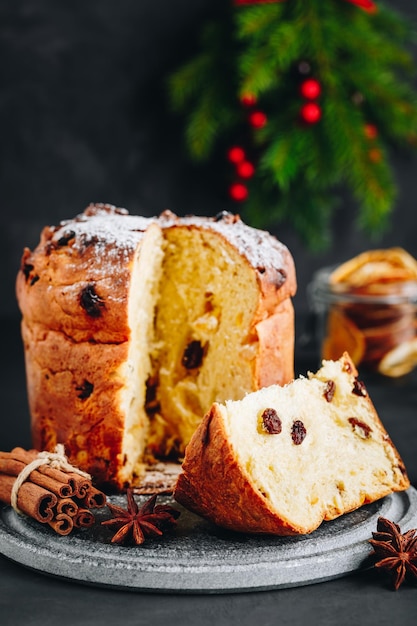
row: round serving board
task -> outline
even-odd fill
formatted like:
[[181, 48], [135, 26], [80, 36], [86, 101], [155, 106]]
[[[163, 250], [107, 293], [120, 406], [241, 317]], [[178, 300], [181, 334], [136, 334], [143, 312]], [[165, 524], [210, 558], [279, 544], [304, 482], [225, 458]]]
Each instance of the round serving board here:
[[[333, 521], [324, 523], [313, 534], [295, 537], [256, 536], [225, 531], [192, 514], [173, 502], [169, 496], [159, 496], [157, 504], [170, 503], [182, 511], [176, 529], [160, 538], [147, 540], [142, 546], [127, 547], [110, 544], [111, 531], [99, 523], [110, 516], [107, 507], [96, 511], [97, 523], [90, 529], [85, 529], [63, 537], [56, 535], [50, 528], [17, 514], [9, 506], [0, 510], [0, 553], [25, 566], [43, 573], [86, 584], [115, 587], [128, 590], [185, 593], [221, 593], [255, 591], [312, 584], [338, 577], [370, 566], [369, 556], [372, 550], [369, 540], [376, 529], [378, 516], [383, 516], [399, 524], [402, 532], [417, 527], [417, 491], [412, 487], [405, 492], [393, 494], [377, 502], [362, 507]], [[109, 501], [124, 507], [126, 500], [124, 496], [113, 496]], [[138, 501], [145, 501], [147, 496], [139, 496]]]

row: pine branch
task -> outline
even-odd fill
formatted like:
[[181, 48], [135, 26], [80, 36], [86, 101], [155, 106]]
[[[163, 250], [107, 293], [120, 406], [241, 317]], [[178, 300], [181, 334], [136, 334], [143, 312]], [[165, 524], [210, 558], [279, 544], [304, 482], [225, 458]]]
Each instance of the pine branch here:
[[[413, 83], [415, 64], [412, 55], [406, 46], [413, 42], [414, 32], [407, 20], [378, 1], [378, 13], [371, 15], [352, 4], [338, 0], [286, 0], [281, 2], [234, 7], [222, 20], [210, 24], [204, 29], [200, 53], [171, 77], [169, 84], [172, 106], [186, 116], [185, 135], [190, 154], [195, 160], [208, 159], [216, 150], [216, 145], [242, 137], [249, 138], [256, 172], [249, 185], [249, 197], [243, 211], [255, 225], [264, 226], [286, 220], [310, 247], [318, 249], [330, 241], [331, 222], [337, 196], [336, 190], [347, 186], [358, 204], [357, 223], [359, 228], [373, 234], [379, 233], [386, 227], [397, 198], [397, 192], [389, 158], [389, 148], [394, 144], [415, 148], [417, 144], [417, 96]], [[312, 74], [321, 87], [319, 102], [321, 117], [314, 123], [304, 123], [300, 117], [302, 99], [299, 90], [303, 78], [300, 63], [310, 67]], [[266, 113], [267, 123], [263, 128], [251, 129], [247, 127], [247, 113], [239, 101], [248, 94], [257, 98], [257, 106]]]
[[253, 5], [249, 5], [244, 11], [237, 11], [235, 18], [236, 30], [237, 38], [242, 40], [246, 39], [250, 40], [260, 36], [260, 33], [264, 33], [275, 24], [280, 22], [285, 8], [283, 3], [274, 3], [267, 6]]

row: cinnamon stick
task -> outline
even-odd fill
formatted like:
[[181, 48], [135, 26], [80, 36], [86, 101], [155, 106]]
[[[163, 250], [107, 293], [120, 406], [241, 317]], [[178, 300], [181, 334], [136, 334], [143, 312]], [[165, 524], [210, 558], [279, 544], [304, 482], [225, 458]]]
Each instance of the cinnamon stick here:
[[[53, 476], [49, 476], [43, 472], [39, 468], [32, 471], [28, 478], [31, 482], [45, 488], [60, 497], [69, 497], [75, 494], [74, 487], [62, 481], [60, 475], [63, 474], [65, 482], [66, 481], [65, 473], [58, 470], [53, 470]], [[17, 477], [26, 466], [24, 462], [11, 457], [6, 457], [5, 453], [0, 453], [0, 474], [5, 474], [11, 476]]]
[[[89, 509], [101, 507], [106, 504], [106, 495], [93, 486], [90, 478], [77, 473], [76, 469], [67, 463], [64, 453], [59, 450], [60, 446], [56, 446], [58, 461], [62, 458], [64, 463], [62, 470], [45, 464], [36, 466], [28, 475], [26, 469], [32, 461], [43, 462], [43, 456], [36, 450], [26, 450], [17, 446], [10, 453], [0, 451], [0, 501], [11, 505], [13, 490], [17, 488], [17, 509], [26, 515], [42, 523], [46, 523], [57, 533], [61, 535], [68, 535], [74, 527], [79, 528], [92, 526], [95, 522], [95, 518]], [[23, 470], [26, 470], [24, 478], [20, 478]], [[19, 479], [19, 486], [14, 486]], [[49, 462], [46, 455], [45, 460]]]
[[56, 514], [64, 513], [70, 517], [74, 517], [78, 514], [79, 508], [75, 502], [70, 498], [63, 498], [58, 500], [56, 507]]
[[[61, 486], [59, 488], [60, 492], [58, 495], [62, 497], [71, 497], [78, 491], [77, 482], [74, 480], [73, 475], [58, 469], [43, 465], [36, 469], [37, 472], [42, 475], [52, 479]], [[30, 463], [37, 458], [38, 452], [36, 451], [26, 451], [21, 448], [14, 448], [10, 453], [4, 452], [0, 452], [0, 462], [11, 463], [12, 460], [22, 464], [21, 469], [26, 465]], [[37, 484], [40, 484], [42, 479], [39, 477]], [[86, 480], [81, 477], [77, 476], [78, 479]], [[18, 475], [15, 473], [11, 473], [11, 475]], [[10, 473], [9, 472], [2, 470], [6, 473]], [[45, 484], [41, 484], [41, 486], [45, 486]]]
[[76, 489], [76, 496], [80, 499], [85, 498], [91, 487], [91, 480], [86, 479], [81, 476], [74, 473], [75, 474], [70, 474], [74, 481]]
[[88, 528], [94, 525], [95, 521], [94, 515], [88, 509], [80, 508], [77, 513], [73, 519], [74, 527], [80, 528], [85, 527], [83, 528]]
[[69, 534], [73, 529], [74, 525], [73, 518], [68, 515], [64, 513], [58, 513], [53, 519], [48, 522], [49, 526], [58, 534], [64, 536]]
[[94, 508], [101, 508], [105, 506], [106, 502], [106, 495], [102, 492], [97, 489], [90, 484], [89, 488], [86, 492], [85, 496], [81, 498], [78, 498], [79, 503], [89, 509]]
[[[74, 472], [65, 471], [50, 467], [46, 465], [38, 467], [38, 471], [59, 481], [71, 487], [71, 493], [63, 494], [63, 497], [69, 497], [76, 495], [80, 498], [84, 498], [90, 488], [91, 480]], [[20, 447], [16, 447], [11, 451], [11, 455], [27, 464], [37, 458], [38, 454], [38, 450], [26, 450]]]
[[[40, 522], [45, 523], [51, 521], [54, 516], [54, 507], [56, 506], [58, 499], [56, 495], [39, 486], [27, 481], [20, 487], [17, 498], [17, 505], [20, 511]], [[4, 474], [0, 476], [0, 501], [10, 505], [12, 491], [15, 480], [14, 476], [8, 476]]]

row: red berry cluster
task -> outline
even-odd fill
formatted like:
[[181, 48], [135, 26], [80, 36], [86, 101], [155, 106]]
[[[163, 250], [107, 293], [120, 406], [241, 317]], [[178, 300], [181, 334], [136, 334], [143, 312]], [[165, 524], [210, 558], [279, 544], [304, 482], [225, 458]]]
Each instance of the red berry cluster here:
[[[232, 200], [240, 202], [244, 201], [248, 198], [249, 192], [247, 185], [247, 181], [255, 174], [255, 166], [253, 162], [248, 159], [245, 149], [239, 145], [235, 145], [230, 147], [227, 153], [228, 160], [234, 167], [235, 179], [229, 188], [229, 195]], [[305, 101], [301, 107], [300, 112], [300, 117], [303, 122], [310, 125], [318, 123], [321, 118], [322, 113], [321, 108], [317, 101], [321, 94], [321, 84], [316, 78], [309, 77], [304, 79], [300, 86], [300, 94]], [[257, 96], [248, 93], [241, 96], [240, 103], [248, 112], [247, 119], [248, 123], [255, 131], [261, 129], [269, 122], [266, 113], [257, 106]], [[309, 64], [306, 65], [309, 71]]]
[[[242, 201], [246, 200], [249, 194], [248, 188], [246, 183], [255, 173], [255, 165], [249, 160], [243, 147], [236, 145], [229, 148], [227, 155], [229, 162], [233, 164], [235, 173], [237, 179], [229, 186], [229, 196], [235, 201]], [[265, 126], [267, 122], [267, 116], [263, 111], [256, 108], [257, 98], [252, 94], [246, 94], [241, 97], [240, 101], [242, 105], [249, 110], [248, 117], [248, 122], [251, 127], [256, 130]]]
[[319, 81], [314, 78], [307, 78], [300, 84], [300, 95], [307, 101], [301, 106], [300, 115], [302, 121], [308, 124], [317, 124], [321, 118], [322, 112], [321, 108], [317, 101], [321, 93], [321, 86]]

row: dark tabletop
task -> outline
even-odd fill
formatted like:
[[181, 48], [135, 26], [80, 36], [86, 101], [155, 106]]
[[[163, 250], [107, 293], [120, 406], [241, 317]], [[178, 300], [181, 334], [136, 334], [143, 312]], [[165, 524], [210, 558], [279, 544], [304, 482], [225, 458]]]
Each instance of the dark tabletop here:
[[[356, 573], [331, 581], [295, 588], [245, 593], [180, 595], [137, 592], [92, 587], [51, 577], [25, 568], [0, 556], [0, 622], [2, 626], [13, 626], [20, 624], [27, 626], [114, 624], [139, 625], [195, 624], [220, 626], [233, 624], [266, 626], [318, 624], [322, 626], [331, 625], [414, 626], [417, 622], [417, 586], [404, 585], [395, 593], [386, 579], [373, 569]], [[404, 380], [392, 381], [363, 375], [371, 397], [384, 424], [405, 462], [412, 484], [417, 487], [417, 376], [415, 372]], [[17, 445], [30, 447], [30, 436], [22, 350], [18, 320], [2, 320], [3, 345], [2, 352], [1, 391], [0, 450], [8, 450]], [[307, 351], [297, 350], [296, 372], [301, 375], [308, 369], [316, 369], [315, 357]]]

